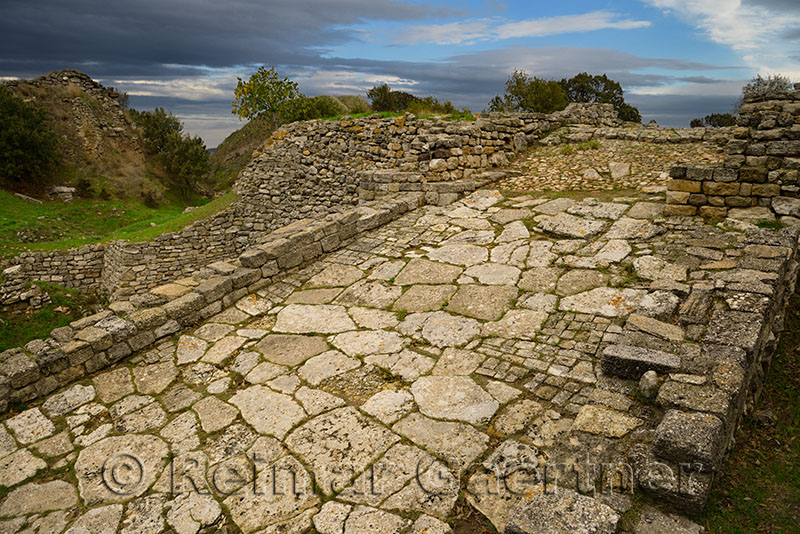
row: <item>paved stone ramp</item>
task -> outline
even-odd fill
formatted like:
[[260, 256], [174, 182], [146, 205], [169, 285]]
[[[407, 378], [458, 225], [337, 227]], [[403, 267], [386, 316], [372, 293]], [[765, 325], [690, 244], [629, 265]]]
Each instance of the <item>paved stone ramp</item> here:
[[[582, 467], [584, 461], [619, 463], [632, 443], [650, 438], [661, 417], [633, 381], [604, 374], [599, 357], [608, 346], [619, 346], [625, 336], [650, 337], [663, 345], [691, 343], [701, 332], [667, 322], [691, 287], [714, 286], [709, 274], [731, 268], [742, 252], [733, 246], [737, 232], [724, 232], [695, 221], [668, 222], [660, 218], [664, 197], [628, 197], [606, 202], [504, 195], [484, 189], [448, 207], [422, 207], [287, 276], [192, 330], [20, 411], [0, 424], [0, 484], [9, 488], [0, 505], [0, 532], [185, 533], [225, 531], [298, 533], [313, 528], [320, 533], [445, 533], [460, 495], [487, 516], [501, 533], [513, 516], [508, 532], [556, 532], [560, 523], [577, 532], [613, 532], [631, 500], [624, 490], [593, 499], [564, 488], [554, 495], [530, 487], [561, 473], [558, 483], [583, 492], [604, 480]], [[664, 524], [674, 532], [698, 532], [691, 524], [649, 509], [642, 527]], [[675, 263], [672, 256], [701, 234], [723, 239], [696, 244], [687, 261]], [[667, 357], [655, 379], [674, 371]], [[625, 369], [625, 354], [606, 358]], [[549, 522], [544, 531], [530, 525], [537, 520]], [[539, 467], [555, 466], [544, 478]], [[685, 374], [673, 380], [700, 380]]]

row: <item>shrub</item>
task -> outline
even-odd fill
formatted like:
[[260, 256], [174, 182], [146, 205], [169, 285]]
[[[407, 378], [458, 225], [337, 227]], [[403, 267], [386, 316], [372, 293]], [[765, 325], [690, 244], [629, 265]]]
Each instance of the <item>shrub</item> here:
[[775, 93], [786, 92], [792, 89], [792, 83], [789, 78], [780, 74], [769, 75], [765, 78], [759, 74], [743, 87], [742, 92], [743, 97], [763, 97]]
[[82, 177], [75, 182], [76, 193], [79, 198], [83, 198], [85, 199], [92, 198], [93, 194], [91, 181], [84, 177]]
[[356, 95], [342, 95], [337, 97], [338, 100], [347, 107], [346, 114], [354, 114], [365, 113], [371, 111], [370, 105], [362, 96]]
[[690, 127], [727, 127], [736, 125], [736, 118], [733, 114], [727, 113], [721, 114], [715, 113], [713, 114], [707, 115], [703, 118], [699, 118], [693, 119], [690, 123]]
[[0, 86], [0, 178], [13, 183], [43, 183], [49, 179], [59, 164], [58, 138], [47, 123], [47, 113], [37, 106], [25, 102], [14, 94], [8, 87]]
[[[368, 91], [367, 95], [371, 102], [372, 110], [380, 112], [400, 112], [411, 111], [411, 107], [427, 99], [421, 99], [407, 92], [391, 90], [386, 83], [374, 87]], [[439, 101], [431, 97], [427, 97], [428, 100]]]
[[641, 116], [638, 109], [624, 102], [624, 92], [619, 82], [609, 78], [606, 74], [600, 75], [590, 75], [584, 72], [569, 79], [563, 79], [559, 82], [569, 102], [594, 103], [608, 103], [613, 105], [621, 120], [629, 122], [641, 122]]

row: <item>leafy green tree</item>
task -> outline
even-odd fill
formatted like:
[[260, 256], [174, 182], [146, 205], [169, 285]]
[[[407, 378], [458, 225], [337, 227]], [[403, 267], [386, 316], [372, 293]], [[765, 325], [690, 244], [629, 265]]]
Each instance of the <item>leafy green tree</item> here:
[[370, 100], [372, 109], [379, 112], [386, 111], [393, 111], [395, 107], [395, 104], [390, 87], [385, 83], [372, 88], [367, 92], [367, 96]]
[[235, 98], [232, 104], [233, 108], [232, 112], [240, 118], [252, 119], [263, 113], [269, 114], [274, 131], [278, 126], [278, 118], [280, 114], [289, 112], [303, 96], [298, 88], [298, 84], [287, 77], [281, 78], [274, 67], [267, 69], [262, 66], [246, 82], [239, 78], [234, 92]]
[[568, 79], [563, 79], [559, 82], [569, 102], [590, 103], [605, 103], [612, 104], [623, 121], [641, 122], [641, 116], [637, 108], [625, 103], [623, 90], [620, 84], [606, 75], [590, 75], [584, 72]]
[[166, 111], [162, 108], [158, 107], [153, 112], [145, 111], [130, 110], [130, 114], [135, 126], [142, 131], [142, 139], [145, 146], [149, 151], [155, 154], [159, 154], [167, 151], [175, 136], [180, 137], [183, 132], [183, 126], [180, 120], [171, 113]]
[[12, 183], [40, 183], [47, 179], [57, 167], [60, 159], [58, 148], [58, 138], [48, 125], [46, 112], [37, 106], [26, 103], [12, 92], [8, 87], [0, 86], [0, 177]]
[[567, 106], [567, 99], [561, 86], [557, 81], [543, 79], [536, 77], [531, 77], [523, 71], [515, 70], [505, 83], [505, 93], [501, 96], [494, 97], [489, 104], [489, 111], [503, 111], [507, 112], [516, 111], [547, 113], [562, 110]]
[[153, 112], [130, 110], [135, 125], [141, 132], [143, 142], [147, 150], [156, 155], [175, 185], [181, 192], [185, 199], [194, 190], [200, 179], [210, 171], [210, 155], [200, 137], [193, 137], [183, 132], [183, 124], [177, 117], [161, 108], [156, 108]]

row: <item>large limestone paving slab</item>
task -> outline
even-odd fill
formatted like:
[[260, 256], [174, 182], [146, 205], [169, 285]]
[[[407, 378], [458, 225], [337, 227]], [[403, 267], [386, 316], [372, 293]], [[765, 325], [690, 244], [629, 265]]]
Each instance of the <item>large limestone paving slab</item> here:
[[266, 336], [255, 345], [255, 349], [271, 362], [282, 365], [293, 366], [301, 364], [309, 358], [328, 350], [328, 345], [322, 337], [278, 334], [274, 334]]
[[464, 423], [437, 421], [418, 413], [412, 413], [395, 424], [391, 429], [433, 453], [453, 467], [464, 471], [485, 451], [489, 441], [489, 436]]
[[582, 239], [589, 239], [595, 237], [601, 233], [607, 225], [603, 222], [562, 213], [552, 217], [545, 218], [539, 223], [539, 227], [546, 232], [563, 237]]
[[269, 466], [261, 464], [255, 480], [224, 500], [234, 522], [245, 533], [255, 532], [270, 526], [300, 517], [303, 511], [312, 507], [319, 502], [319, 497], [315, 495], [313, 479], [303, 465], [294, 458], [288, 455]]
[[603, 287], [563, 298], [559, 301], [559, 310], [611, 317], [623, 317], [629, 315], [643, 299], [647, 294], [645, 290], [625, 289]]
[[286, 444], [292, 452], [300, 456], [311, 469], [321, 490], [327, 495], [339, 492], [346, 486], [352, 477], [363, 472], [371, 462], [381, 455], [401, 438], [382, 426], [369, 420], [352, 407], [342, 407], [314, 418], [293, 431], [286, 439]]
[[474, 424], [486, 424], [499, 407], [499, 403], [488, 393], [470, 378], [465, 376], [425, 376], [415, 381], [411, 388], [412, 394], [422, 413], [430, 417], [468, 422]]
[[356, 283], [346, 289], [335, 301], [338, 304], [363, 306], [375, 308], [385, 308], [391, 306], [393, 302], [399, 298], [403, 288], [388, 284], [380, 280], [364, 280]]
[[363, 271], [354, 266], [337, 263], [331, 263], [319, 273], [315, 275], [306, 283], [306, 287], [312, 288], [321, 287], [341, 287], [348, 286], [361, 279], [364, 275]]
[[452, 245], [446, 245], [430, 251], [427, 255], [431, 260], [470, 267], [487, 261], [489, 254], [487, 248], [478, 245], [462, 244], [454, 244]]
[[499, 319], [517, 297], [518, 292], [516, 288], [511, 286], [489, 286], [468, 284], [459, 286], [458, 290], [448, 303], [447, 310], [454, 313], [483, 320], [492, 320]]
[[584, 496], [570, 489], [540, 484], [525, 492], [519, 505], [513, 512], [505, 529], [505, 534], [553, 534], [567, 532], [579, 532], [587, 534], [612, 534], [616, 532], [620, 519], [620, 515], [610, 507], [590, 497]]
[[463, 270], [459, 267], [439, 262], [417, 258], [411, 260], [400, 272], [395, 278], [395, 283], [399, 285], [426, 284], [444, 284], [453, 283]]
[[239, 392], [230, 399], [230, 403], [238, 407], [245, 421], [251, 425], [257, 432], [283, 438], [289, 430], [306, 417], [306, 413], [301, 406], [289, 396], [259, 385], [255, 385]]
[[411, 312], [422, 312], [439, 310], [450, 298], [457, 289], [456, 285], [414, 285], [409, 288], [401, 297], [394, 302], [393, 309]]
[[161, 473], [166, 461], [169, 449], [164, 441], [152, 435], [129, 434], [123, 436], [107, 437], [87, 447], [80, 452], [74, 466], [81, 498], [88, 507], [101, 503], [124, 502], [145, 493]]
[[329, 334], [343, 332], [356, 329], [356, 325], [347, 314], [344, 307], [332, 305], [310, 305], [290, 304], [278, 313], [276, 323], [272, 330], [277, 332], [302, 334], [307, 333], [320, 333]]

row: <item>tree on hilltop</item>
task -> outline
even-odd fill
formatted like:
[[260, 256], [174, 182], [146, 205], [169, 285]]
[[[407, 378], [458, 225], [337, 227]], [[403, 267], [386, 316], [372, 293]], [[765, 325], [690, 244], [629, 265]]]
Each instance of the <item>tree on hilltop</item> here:
[[518, 111], [546, 113], [563, 110], [567, 105], [567, 99], [560, 84], [553, 80], [547, 80], [536, 77], [532, 77], [522, 70], [515, 70], [505, 83], [505, 93], [494, 97], [489, 104], [489, 111], [512, 112]]
[[273, 66], [268, 70], [262, 66], [246, 82], [239, 78], [234, 92], [235, 98], [232, 104], [233, 108], [232, 113], [236, 115], [241, 119], [252, 119], [263, 113], [270, 114], [273, 130], [277, 129], [279, 115], [290, 111], [293, 106], [304, 99], [297, 83], [287, 77], [281, 78]]
[[606, 74], [600, 75], [590, 75], [585, 72], [568, 79], [564, 78], [559, 82], [569, 102], [588, 103], [607, 103], [613, 105], [622, 121], [641, 122], [641, 116], [637, 108], [628, 104], [624, 100], [624, 92], [619, 82], [609, 78]]

